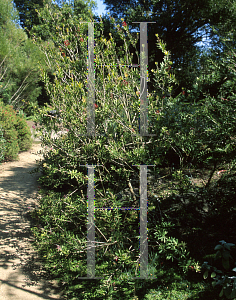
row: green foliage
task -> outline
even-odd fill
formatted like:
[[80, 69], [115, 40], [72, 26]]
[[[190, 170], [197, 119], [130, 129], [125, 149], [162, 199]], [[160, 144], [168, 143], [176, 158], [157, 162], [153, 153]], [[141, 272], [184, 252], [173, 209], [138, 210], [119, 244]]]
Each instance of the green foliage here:
[[21, 27], [25, 29], [26, 28], [29, 30], [35, 25], [39, 24], [39, 21], [37, 11], [38, 9], [43, 7], [45, 2], [44, 0], [39, 0], [41, 1], [35, 0], [26, 1], [24, 0], [14, 0], [15, 7], [16, 7], [19, 13], [20, 23]]
[[17, 116], [16, 112], [14, 111], [13, 106], [8, 105], [6, 106], [2, 103], [0, 103], [0, 124], [2, 128], [3, 132], [3, 137], [5, 141], [4, 159], [9, 160], [17, 160], [19, 151], [24, 151], [29, 150], [32, 144], [31, 133], [29, 128], [26, 122], [26, 120], [21, 117]]
[[[26, 2], [22, 8], [22, 1], [16, 1], [20, 3], [18, 6], [19, 11], [21, 12], [24, 18], [28, 14], [32, 14], [38, 17], [28, 19], [26, 21], [30, 23], [26, 30], [32, 41], [35, 41], [35, 36], [40, 37], [41, 41], [45, 41], [45, 47], [58, 31], [59, 26], [52, 26], [52, 24], [57, 24], [57, 25], [66, 20], [71, 24], [70, 19], [78, 19], [81, 17], [88, 20], [94, 5], [94, 1], [86, 1], [86, 2], [78, 0], [73, 3], [68, 3], [64, 1], [57, 1], [53, 4], [51, 0], [43, 2], [43, 6], [39, 5], [35, 9], [34, 3], [30, 3], [33, 1]], [[27, 93], [27, 97], [23, 95], [23, 108], [27, 115], [32, 115], [38, 102], [39, 106], [41, 106], [45, 104], [50, 102], [49, 96], [46, 90], [45, 85], [42, 80], [37, 83], [37, 90], [31, 83], [29, 87], [32, 87], [31, 93]], [[42, 56], [42, 52], [40, 51], [33, 57], [38, 57], [41, 65], [45, 61], [44, 69], [46, 68], [48, 61]], [[52, 83], [54, 81], [53, 68], [48, 65], [47, 73]], [[34, 48], [34, 52], [36, 51]]]
[[[139, 71], [118, 64], [132, 64], [132, 56], [128, 50], [132, 44], [134, 48], [137, 42], [129, 32], [124, 22], [121, 26], [115, 25], [126, 49], [119, 49], [114, 38], [110, 35], [109, 40], [104, 38], [104, 24], [94, 25], [95, 41], [95, 103], [87, 102], [87, 26], [75, 18], [65, 17], [62, 11], [54, 15], [50, 13], [49, 7], [45, 7], [42, 16], [54, 29], [53, 34], [47, 29], [50, 39], [49, 43], [42, 42], [35, 34], [35, 39], [45, 54], [48, 66], [41, 65], [41, 74], [51, 100], [50, 104], [35, 111], [35, 121], [41, 125], [41, 137], [46, 150], [39, 167], [43, 174], [40, 179], [41, 184], [50, 191], [41, 194], [39, 209], [32, 212], [38, 222], [33, 231], [36, 238], [35, 243], [48, 269], [63, 285], [68, 298], [99, 299], [134, 299], [154, 296], [158, 299], [166, 299], [171, 296], [166, 287], [172, 288], [171, 298], [198, 297], [198, 289], [205, 290], [204, 284], [190, 286], [189, 277], [196, 278], [200, 269], [199, 264], [190, 251], [197, 253], [194, 230], [203, 238], [208, 217], [218, 216], [219, 212], [214, 209], [218, 200], [212, 198], [211, 190], [193, 188], [190, 178], [185, 175], [184, 168], [190, 163], [195, 166], [202, 164], [214, 167], [209, 182], [217, 166], [226, 162], [232, 165], [235, 154], [235, 104], [233, 100], [234, 85], [228, 84], [232, 87], [230, 102], [226, 105], [223, 85], [221, 93], [218, 90], [214, 99], [206, 89], [203, 93], [204, 73], [199, 77], [193, 90], [184, 90], [174, 97], [173, 91], [177, 81], [171, 70], [173, 64], [163, 42], [158, 38], [157, 45], [164, 57], [162, 62], [153, 70], [154, 90], [149, 96], [149, 120], [150, 130], [155, 136], [143, 137], [139, 135], [140, 95]], [[138, 255], [139, 239], [139, 231], [138, 212], [134, 210], [103, 209], [101, 208], [137, 207], [139, 194], [133, 188], [138, 180], [138, 164], [155, 164], [157, 168], [171, 165], [174, 160], [175, 171], [171, 175], [175, 181], [176, 187], [168, 191], [172, 197], [160, 200], [156, 197], [149, 197], [149, 260], [148, 271], [152, 278], [146, 281], [137, 282], [132, 279], [138, 275], [139, 259]], [[87, 276], [86, 253], [86, 225], [87, 215], [86, 192], [88, 179], [86, 165], [95, 165], [96, 225], [96, 275], [104, 278], [93, 283], [77, 278]], [[95, 137], [87, 135], [88, 106], [95, 109]], [[211, 65], [212, 76], [208, 76], [209, 83], [219, 82], [218, 65]], [[51, 138], [52, 131], [60, 131], [64, 133], [58, 138]], [[209, 216], [205, 212], [203, 208], [204, 201], [208, 204]], [[227, 195], [222, 196], [222, 207], [228, 200]], [[168, 221], [163, 221], [161, 210], [163, 206], [166, 212], [162, 213]], [[49, 67], [54, 77], [51, 81], [48, 72]], [[58, 116], [53, 116], [50, 110], [55, 110]], [[192, 233], [192, 246], [188, 239]], [[128, 190], [128, 195], [124, 196], [123, 190]], [[201, 251], [206, 246], [201, 242]], [[201, 95], [202, 101], [198, 101]]]
[[90, 0], [85, 2], [80, 0], [76, 0], [78, 1], [74, 1], [74, 6], [72, 3], [68, 3], [64, 2], [59, 5], [54, 3], [51, 1], [45, 1], [44, 6], [39, 9], [36, 9], [38, 19], [38, 23], [33, 24], [33, 26], [29, 32], [30, 36], [32, 37], [36, 36], [41, 38], [44, 41], [50, 41], [54, 35], [58, 33], [58, 29], [60, 28], [60, 24], [66, 21], [71, 25], [73, 24], [73, 20], [78, 20], [81, 18], [84, 20], [89, 20], [91, 15], [91, 9], [93, 9], [95, 2]]
[[[93, 285], [92, 290], [85, 281], [78, 282], [75, 276], [86, 276], [86, 264], [83, 264], [86, 241], [85, 235], [80, 236], [85, 230], [86, 205], [83, 195], [86, 191], [87, 178], [85, 164], [102, 165], [95, 172], [96, 207], [117, 207], [138, 205], [136, 198], [131, 196], [126, 199], [117, 197], [117, 193], [126, 187], [129, 179], [133, 177], [137, 179], [137, 170], [132, 164], [154, 162], [160, 163], [163, 146], [160, 142], [160, 148], [155, 147], [157, 138], [143, 138], [138, 136], [139, 90], [138, 74], [135, 70], [108, 68], [99, 68], [99, 65], [108, 64], [115, 65], [114, 54], [115, 45], [111, 36], [109, 42], [101, 37], [95, 48], [97, 72], [95, 87], [96, 97], [96, 128], [98, 135], [95, 140], [91, 137], [78, 134], [87, 134], [85, 112], [86, 108], [85, 65], [86, 46], [83, 25], [76, 24], [71, 29], [72, 33], [78, 25], [80, 30], [76, 40], [65, 25], [61, 26], [63, 33], [63, 40], [59, 36], [54, 36], [54, 42], [45, 47], [49, 65], [54, 66], [55, 76], [55, 83], [50, 83], [46, 72], [42, 69], [42, 76], [52, 100], [51, 106], [46, 106], [38, 111], [35, 120], [43, 125], [42, 132], [43, 143], [48, 149], [40, 166], [43, 172], [40, 182], [46, 187], [66, 191], [67, 195], [52, 193], [42, 197], [39, 211], [35, 212], [40, 222], [39, 229], [35, 228], [34, 232], [37, 240], [36, 244], [45, 260], [46, 265], [57, 278], [65, 283], [68, 295], [72, 297], [81, 293], [85, 299], [101, 298], [115, 296], [123, 298], [131, 297], [135, 290], [142, 292], [144, 287], [137, 287], [131, 278], [137, 274], [138, 266], [137, 254], [138, 242], [138, 227], [137, 212], [129, 211], [125, 214], [119, 211], [96, 210], [96, 227], [98, 231], [97, 243], [101, 243], [102, 247], [97, 247], [96, 266], [96, 276], [105, 276], [101, 283]], [[167, 232], [160, 230], [159, 226], [149, 238], [159, 242], [158, 257], [150, 250], [150, 260], [149, 273], [158, 279], [167, 276], [173, 280], [179, 280], [191, 267], [198, 272], [198, 265], [193, 259], [189, 258], [185, 245], [176, 238], [167, 236]], [[174, 77], [170, 76], [168, 68], [171, 63], [163, 44], [159, 41], [165, 57], [156, 77], [159, 85], [158, 93], [170, 93]], [[157, 129], [161, 128], [154, 112], [159, 108], [153, 95], [150, 95], [151, 116]], [[60, 128], [68, 131], [59, 139], [51, 139], [50, 134], [53, 129], [57, 132]], [[52, 109], [58, 111], [60, 115], [60, 120], [49, 114]], [[163, 270], [158, 271], [161, 260], [167, 262]], [[82, 56], [74, 60], [74, 50]], [[126, 59], [119, 62], [131, 61], [128, 55]], [[52, 238], [50, 230], [57, 232]], [[128, 103], [127, 98], [132, 100], [132, 106]], [[77, 216], [77, 211], [84, 214]], [[57, 50], [55, 46], [62, 48]], [[81, 252], [81, 258], [77, 256]]]
[[1, 13], [1, 17], [0, 22], [1, 29], [3, 29], [5, 25], [7, 25], [8, 22], [9, 24], [9, 20], [16, 22], [19, 20], [19, 17], [17, 13], [13, 8], [13, 6], [10, 1], [6, 0], [7, 1], [0, 1], [0, 11], [5, 13]]
[[17, 116], [16, 118], [16, 113], [13, 109], [13, 107], [9, 105], [5, 106], [1, 103], [0, 110], [0, 123], [3, 129], [3, 135], [6, 142], [5, 159], [10, 160], [16, 160], [18, 157], [19, 148], [18, 141], [18, 136], [16, 128], [15, 129], [16, 122]]
[[[140, 25], [131, 22], [156, 22], [147, 25], [148, 31], [149, 71], [152, 80], [153, 78], [150, 70], [154, 68], [154, 63], [162, 61], [163, 56], [161, 52], [156, 50], [155, 41], [155, 34], [158, 33], [160, 37], [167, 45], [167, 49], [171, 52], [174, 70], [178, 83], [176, 87], [175, 96], [180, 92], [182, 87], [192, 90], [193, 83], [201, 70], [198, 62], [204, 47], [207, 48], [207, 44], [202, 47], [199, 46], [198, 42], [205, 43], [202, 35], [206, 35], [208, 40], [214, 38], [217, 42], [217, 37], [211, 27], [214, 26], [221, 33], [233, 32], [235, 21], [235, 5], [234, 1], [215, 1], [209, 0], [205, 1], [167, 0], [155, 1], [157, 0], [145, 1], [133, 0], [127, 1], [105, 0], [106, 8], [115, 19], [124, 18], [129, 28], [134, 28], [139, 30]], [[232, 41], [236, 39], [232, 36]]]
[[[79, 177], [80, 172], [84, 174], [86, 170], [79, 166], [88, 163], [103, 163], [100, 176], [104, 185], [115, 185], [119, 177], [126, 182], [129, 175], [133, 170], [132, 164], [146, 161], [148, 154], [147, 142], [137, 134], [139, 126], [138, 120], [139, 106], [139, 82], [137, 70], [130, 70], [126, 68], [106, 68], [98, 66], [104, 63], [104, 54], [107, 58], [107, 64], [116, 65], [116, 57], [112, 54], [115, 50], [115, 44], [112, 36], [108, 42], [101, 37], [95, 50], [97, 71], [96, 89], [96, 120], [97, 124], [95, 129], [100, 136], [98, 140], [81, 136], [78, 140], [78, 134], [87, 134], [86, 127], [86, 100], [85, 73], [87, 69], [85, 65], [86, 58], [85, 29], [84, 24], [75, 24], [69, 33], [68, 25], [60, 26], [64, 36], [62, 41], [60, 36], [54, 36], [55, 43], [60, 51], [52, 43], [47, 46], [46, 50], [50, 65], [54, 67], [55, 83], [51, 84], [46, 72], [43, 71], [42, 76], [52, 100], [51, 108], [60, 112], [61, 123], [59, 128], [67, 129], [67, 134], [61, 139], [50, 141], [49, 135], [52, 129], [58, 131], [59, 125], [48, 113], [49, 107], [42, 108], [37, 115], [36, 121], [44, 125], [47, 134], [43, 134], [43, 141], [49, 148], [54, 148], [55, 152], [48, 155], [45, 162], [51, 165], [50, 177], [46, 169], [45, 174], [51, 185], [58, 186], [72, 180], [70, 172], [73, 172], [74, 181], [83, 183]], [[68, 69], [67, 82], [63, 79], [65, 69]], [[72, 33], [80, 27], [76, 37]], [[78, 60], [78, 54], [74, 55], [75, 50], [82, 56]], [[121, 58], [120, 63], [126, 64], [125, 60]], [[103, 94], [99, 87], [104, 85]], [[129, 63], [132, 59], [127, 56]], [[58, 169], [59, 164], [64, 166]], [[64, 57], [60, 52], [66, 53]], [[125, 169], [125, 164], [130, 166]], [[129, 101], [133, 101], [130, 107]], [[81, 153], [78, 158], [77, 152]], [[110, 168], [113, 172], [108, 171]]]
[[[36, 105], [38, 97], [41, 91], [41, 87], [38, 86], [39, 75], [38, 62], [41, 58], [38, 48], [33, 45], [32, 41], [28, 39], [22, 28], [21, 29], [17, 23], [17, 13], [12, 4], [9, 0], [6, 1], [0, 0], [0, 13], [5, 16], [5, 8], [8, 13], [6, 13], [6, 18], [1, 25], [0, 38], [1, 47], [0, 52], [0, 60], [1, 64], [0, 75], [0, 95], [4, 103], [7, 104], [13, 105], [14, 109], [20, 109], [23, 105], [22, 100]], [[26, 114], [31, 114], [28, 110]]]
[[[45, 262], [46, 266], [56, 278], [63, 282], [70, 297], [81, 294], [86, 299], [104, 299], [104, 294], [111, 295], [115, 292], [113, 282], [116, 282], [115, 286], [119, 286], [119, 281], [124, 286], [120, 288], [120, 293], [127, 296], [132, 293], [132, 285], [122, 283], [122, 278], [118, 279], [122, 274], [126, 268], [131, 266], [134, 255], [133, 251], [130, 253], [126, 250], [119, 249], [115, 250], [117, 244], [116, 240], [118, 236], [113, 236], [116, 232], [116, 228], [109, 228], [109, 224], [114, 222], [118, 223], [116, 220], [118, 213], [113, 214], [109, 213], [105, 214], [95, 213], [98, 220], [96, 224], [100, 236], [96, 240], [103, 245], [102, 250], [96, 249], [96, 263], [97, 275], [105, 278], [98, 282], [94, 282], [94, 286], [88, 289], [89, 283], [85, 280], [78, 279], [78, 277], [87, 277], [86, 248], [86, 221], [87, 215], [86, 198], [77, 192], [64, 195], [61, 193], [55, 193], [51, 192], [42, 196], [40, 203], [40, 210], [33, 212], [34, 217], [38, 218], [39, 222], [33, 231], [35, 235], [37, 247]], [[116, 274], [112, 279], [110, 275], [114, 270]], [[108, 251], [104, 253], [104, 246], [109, 247]], [[115, 258], [118, 254], [120, 262], [116, 262]], [[101, 225], [105, 222], [105, 227]], [[122, 224], [121, 220], [118, 225]], [[112, 232], [112, 236], [108, 238]], [[123, 239], [123, 243], [127, 238]], [[138, 230], [138, 223], [136, 227]]]
[[[231, 77], [235, 79], [233, 65], [234, 59], [234, 55], [226, 61], [225, 60], [209, 63], [210, 72], [207, 78], [204, 73], [197, 79], [194, 91], [184, 90], [175, 98], [171, 97], [172, 86], [160, 81], [160, 74], [164, 79], [168, 77], [163, 75], [168, 72], [168, 64], [163, 64], [154, 71], [155, 91], [153, 94], [154, 100], [156, 97], [156, 103], [154, 107], [151, 106], [151, 110], [156, 110], [156, 117], [151, 119], [152, 129], [152, 133], [156, 133], [160, 138], [156, 143], [163, 146], [163, 153], [166, 153], [168, 162], [171, 163], [171, 156], [176, 158], [174, 162], [182, 167], [188, 163], [197, 164], [212, 164], [216, 166], [224, 161], [230, 162], [235, 155], [235, 114], [236, 106], [234, 101], [235, 97], [234, 81], [227, 81], [227, 85], [221, 85], [215, 95], [215, 97], [211, 97], [209, 91], [203, 93], [203, 87], [206, 83], [206, 78], [213, 84], [218, 83], [218, 70], [223, 68], [228, 72], [232, 73]], [[199, 95], [200, 90], [204, 98], [200, 101], [195, 101], [194, 97]], [[170, 73], [168, 78], [174, 82], [174, 78]]]
[[211, 274], [210, 278], [213, 278], [212, 287], [219, 286], [223, 286], [219, 295], [221, 298], [224, 294], [225, 295], [227, 299], [235, 299], [236, 297], [236, 276], [234, 276], [236, 271], [236, 267], [231, 270], [229, 270], [230, 268], [230, 264], [232, 267], [232, 262], [233, 258], [230, 253], [231, 247], [233, 247], [236, 245], [231, 243], [226, 243], [223, 239], [218, 246], [217, 244], [217, 246], [213, 250], [217, 251], [215, 255], [215, 260], [221, 259], [223, 270], [221, 268], [221, 270], [208, 264], [208, 262], [204, 262], [202, 266], [203, 270], [205, 270], [203, 276], [204, 280], [205, 278], [206, 280], [210, 272]]
[[[190, 283], [183, 277], [190, 271], [199, 272], [199, 265], [195, 260], [190, 258], [185, 244], [170, 236], [168, 231], [175, 226], [164, 222], [156, 227], [154, 235], [150, 234], [148, 242], [158, 244], [158, 249], [152, 250], [152, 246], [149, 246], [149, 261], [148, 272], [151, 277], [147, 280], [138, 281], [132, 280], [138, 270], [138, 212], [101, 211], [95, 210], [96, 224], [96, 242], [102, 246], [96, 248], [96, 276], [103, 278], [92, 283], [77, 277], [87, 277], [86, 250], [86, 221], [87, 217], [86, 198], [82, 192], [76, 191], [65, 193], [42, 190], [40, 194], [39, 208], [30, 213], [36, 221], [33, 231], [35, 238], [35, 244], [43, 260], [48, 271], [63, 284], [68, 299], [75, 297], [82, 297], [86, 299], [105, 299], [132, 297], [145, 294], [147, 299], [151, 295], [156, 296], [169, 295], [168, 288], [174, 290], [172, 297], [192, 295], [199, 293], [199, 288], [203, 291], [203, 286], [195, 286], [190, 289]], [[118, 202], [114, 197], [113, 206], [118, 206]]]
[[201, 271], [200, 270], [199, 264], [189, 257], [189, 253], [186, 248], [186, 244], [183, 242], [179, 242], [176, 238], [168, 236], [169, 232], [167, 230], [174, 226], [173, 224], [164, 222], [156, 226], [155, 230], [154, 235], [157, 241], [158, 247], [158, 252], [160, 255], [160, 259], [164, 259], [169, 260], [177, 262], [178, 264], [182, 269], [185, 274], [189, 269], [189, 268], [193, 269], [197, 272]]
[[32, 143], [31, 132], [29, 127], [27, 124], [25, 119], [20, 117], [17, 117], [17, 119], [15, 127], [18, 133], [18, 142], [20, 151], [26, 151], [30, 149], [32, 145]]

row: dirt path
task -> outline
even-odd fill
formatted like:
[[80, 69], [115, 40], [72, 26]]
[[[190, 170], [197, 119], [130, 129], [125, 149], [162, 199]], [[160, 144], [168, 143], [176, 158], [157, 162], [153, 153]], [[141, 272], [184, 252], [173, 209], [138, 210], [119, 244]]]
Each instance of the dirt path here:
[[44, 271], [35, 251], [30, 243], [33, 239], [30, 229], [30, 223], [26, 216], [27, 212], [37, 204], [37, 191], [39, 184], [36, 182], [39, 177], [39, 173], [29, 174], [36, 166], [36, 161], [43, 155], [36, 153], [42, 149], [40, 143], [35, 142], [30, 151], [19, 153], [19, 161], [7, 162], [0, 165], [0, 300], [25, 300], [54, 299], [63, 299], [59, 293], [55, 282], [49, 280], [45, 271]]

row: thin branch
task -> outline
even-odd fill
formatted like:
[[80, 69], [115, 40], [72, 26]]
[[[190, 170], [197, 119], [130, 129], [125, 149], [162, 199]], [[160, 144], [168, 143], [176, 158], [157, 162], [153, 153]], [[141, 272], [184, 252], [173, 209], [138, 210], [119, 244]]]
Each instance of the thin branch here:
[[[31, 73], [31, 71], [25, 78], [23, 81], [21, 85], [15, 93], [15, 94], [11, 97], [10, 102], [14, 97], [19, 91], [22, 87], [25, 81], [29, 76]], [[18, 95], [18, 97], [16, 98], [17, 100], [19, 96], [20, 95], [21, 95], [23, 91]], [[26, 88], [27, 84], [26, 85], [23, 89], [24, 90]], [[13, 102], [14, 103], [16, 100], [13, 101]], [[29, 86], [29, 83], [28, 84]]]
[[104, 235], [99, 228], [95, 225], [95, 227], [100, 233], [104, 238], [106, 241], [107, 243], [108, 241]]
[[128, 184], [130, 191], [137, 206], [138, 206], [138, 204], [135, 193], [134, 192], [133, 188], [129, 179], [128, 180]]

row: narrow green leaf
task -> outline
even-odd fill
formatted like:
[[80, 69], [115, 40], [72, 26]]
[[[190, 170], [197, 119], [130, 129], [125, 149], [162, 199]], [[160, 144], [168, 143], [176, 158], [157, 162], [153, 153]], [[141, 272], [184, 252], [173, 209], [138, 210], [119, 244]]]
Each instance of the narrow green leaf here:
[[217, 259], [221, 258], [221, 252], [219, 250], [216, 252], [215, 259]]
[[228, 250], [230, 250], [230, 247], [232, 247], [236, 245], [232, 243], [228, 243], [223, 246]]
[[213, 249], [216, 250], [220, 250], [224, 247], [222, 245], [218, 245]]
[[231, 295], [232, 300], [233, 299], [236, 298], [236, 289], [233, 289]]
[[211, 273], [211, 278], [214, 278], [216, 275], [216, 273], [214, 272]]
[[208, 276], [208, 270], [206, 270], [203, 275], [203, 277], [205, 280]]
[[222, 263], [223, 267], [227, 270], [229, 269], [229, 260], [222, 259]]
[[223, 292], [224, 292], [222, 287], [221, 293], [220, 291], [219, 297], [222, 297], [223, 296]]
[[230, 295], [231, 297], [232, 287], [231, 286], [227, 286], [225, 290], [224, 289], [224, 293], [227, 298], [227, 299], [231, 299]]
[[224, 251], [223, 254], [223, 258], [226, 260], [228, 260], [230, 256], [230, 253], [228, 251]]

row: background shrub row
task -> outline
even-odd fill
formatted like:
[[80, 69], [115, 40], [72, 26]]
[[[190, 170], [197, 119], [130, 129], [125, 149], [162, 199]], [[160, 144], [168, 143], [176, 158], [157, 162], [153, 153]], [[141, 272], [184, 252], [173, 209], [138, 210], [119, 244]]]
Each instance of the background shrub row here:
[[17, 160], [19, 152], [29, 150], [32, 144], [31, 132], [29, 127], [26, 121], [23, 116], [19, 116], [16, 112], [11, 105], [5, 105], [0, 101], [0, 161], [13, 160]]

